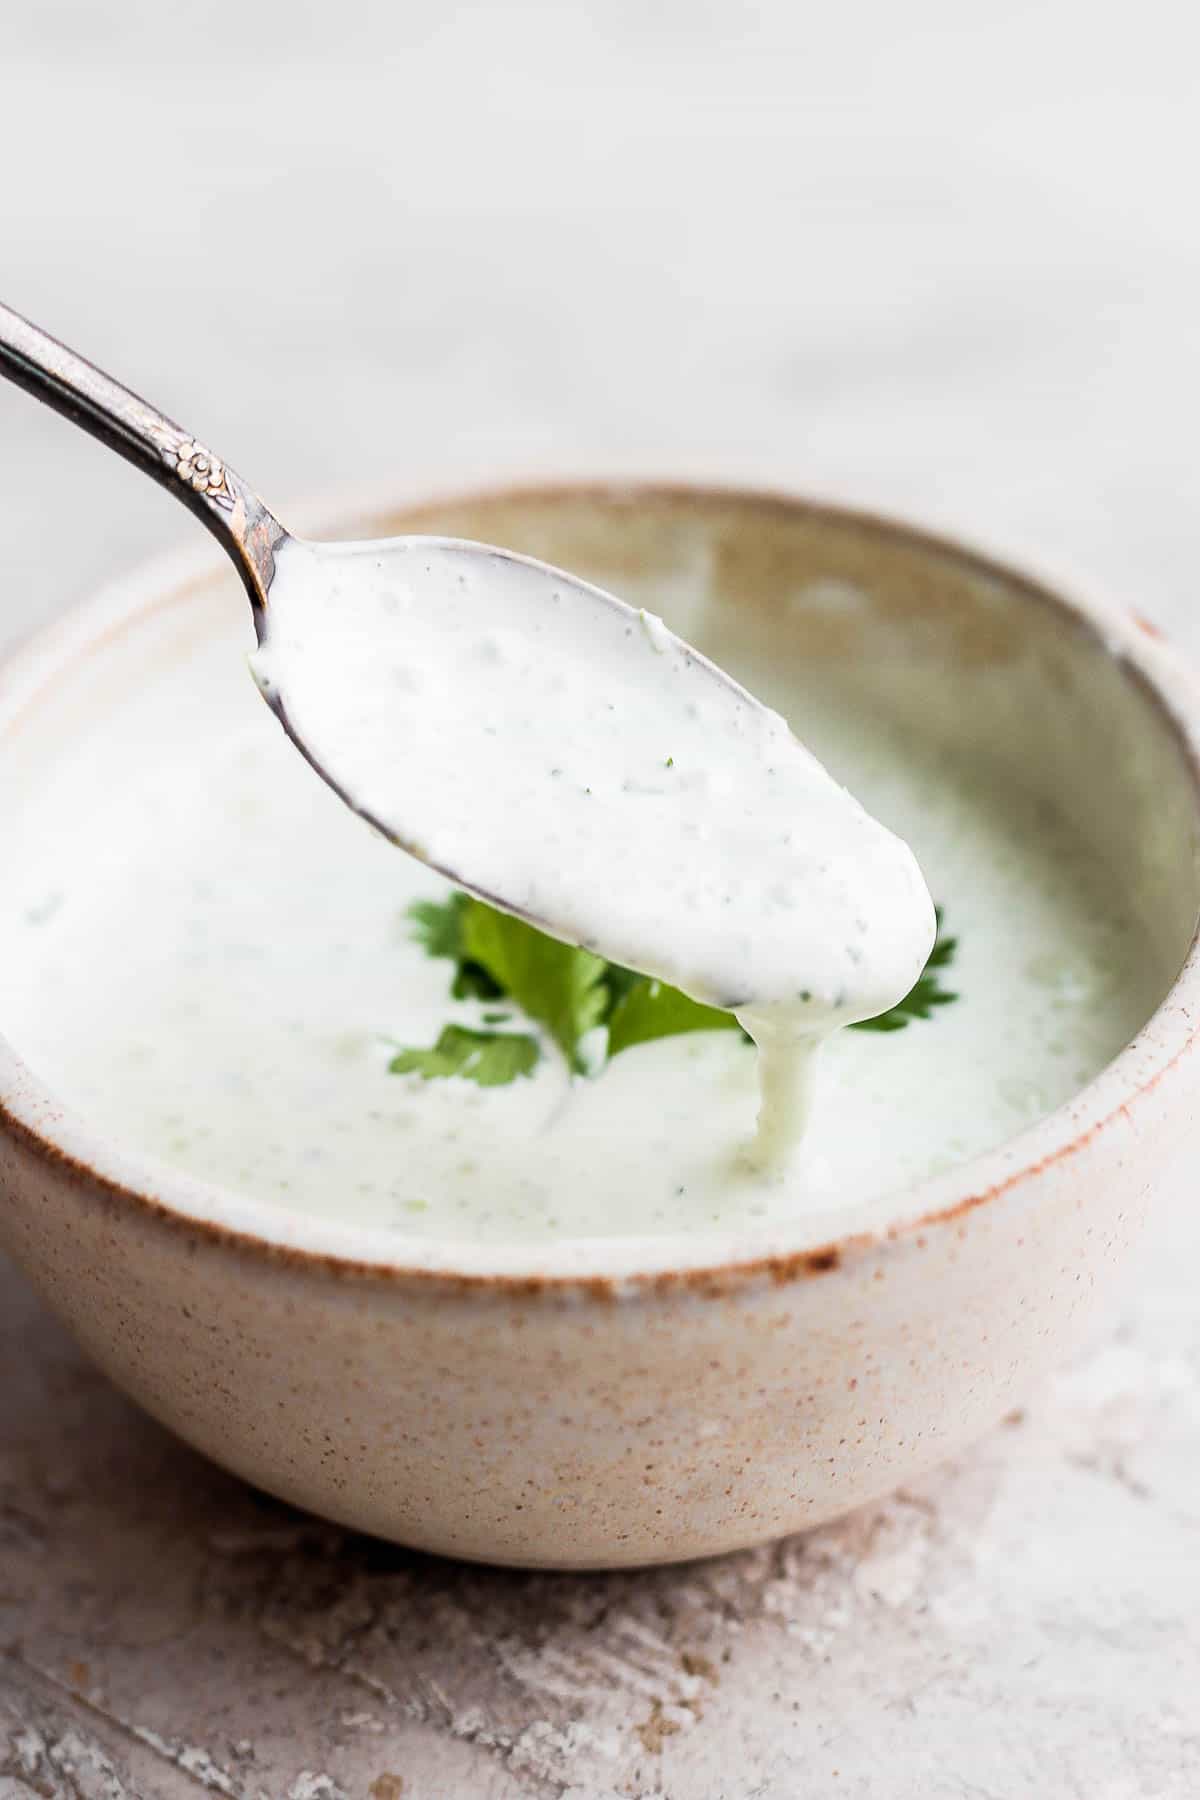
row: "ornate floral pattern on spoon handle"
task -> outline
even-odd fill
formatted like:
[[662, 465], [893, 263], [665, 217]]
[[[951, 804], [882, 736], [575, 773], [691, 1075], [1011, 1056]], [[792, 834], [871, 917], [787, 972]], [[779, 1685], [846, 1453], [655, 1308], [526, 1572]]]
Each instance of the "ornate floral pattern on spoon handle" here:
[[236, 563], [258, 620], [273, 580], [275, 552], [287, 534], [258, 497], [231, 468], [167, 416], [14, 311], [0, 303], [0, 372], [108, 445], [176, 495], [206, 525]]

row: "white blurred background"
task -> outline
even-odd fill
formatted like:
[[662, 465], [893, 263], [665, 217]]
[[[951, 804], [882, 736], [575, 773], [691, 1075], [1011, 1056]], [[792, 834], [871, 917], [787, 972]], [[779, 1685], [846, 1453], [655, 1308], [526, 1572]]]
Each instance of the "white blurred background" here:
[[[415, 490], [488, 475], [627, 470], [718, 475], [814, 489], [961, 528], [1019, 556], [1074, 570], [1200, 645], [1190, 614], [1200, 536], [1194, 443], [1200, 398], [1199, 18], [1190, 0], [1121, 6], [1100, 0], [735, 5], [692, 0], [530, 0], [467, 7], [431, 0], [169, 6], [161, 0], [46, 0], [6, 9], [0, 80], [3, 296], [142, 391], [227, 458], [273, 502], [363, 480]], [[0, 390], [0, 641], [15, 636], [124, 564], [200, 530], [150, 484], [15, 390]]]

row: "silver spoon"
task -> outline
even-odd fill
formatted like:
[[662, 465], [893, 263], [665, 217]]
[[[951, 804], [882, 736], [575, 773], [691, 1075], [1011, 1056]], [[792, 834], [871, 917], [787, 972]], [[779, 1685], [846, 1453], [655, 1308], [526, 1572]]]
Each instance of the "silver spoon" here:
[[[508, 551], [453, 539], [411, 536], [370, 543], [312, 543], [292, 536], [229, 466], [162, 414], [16, 313], [0, 305], [0, 370], [170, 489], [207, 526], [236, 565], [251, 602], [260, 647], [250, 662], [261, 690], [299, 750], [345, 802], [387, 837], [461, 887], [565, 940], [662, 977], [719, 1006], [796, 1005], [836, 1020], [883, 1010], [912, 984], [932, 937], [932, 908], [910, 852], [855, 805], [767, 708], [651, 616], [560, 570]], [[888, 944], [896, 898], [907, 905], [910, 929], [864, 980], [846, 922]]]

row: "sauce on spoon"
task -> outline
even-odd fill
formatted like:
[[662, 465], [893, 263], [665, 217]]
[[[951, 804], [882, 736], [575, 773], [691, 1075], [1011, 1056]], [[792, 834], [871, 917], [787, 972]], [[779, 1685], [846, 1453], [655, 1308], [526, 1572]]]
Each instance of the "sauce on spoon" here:
[[261, 644], [251, 661], [256, 681], [297, 742], [339, 793], [386, 835], [471, 890], [562, 939], [669, 982], [701, 1002], [735, 1011], [759, 1048], [761, 1103], [758, 1136], [749, 1154], [762, 1168], [781, 1165], [804, 1132], [815, 1048], [834, 1029], [888, 1010], [921, 973], [936, 931], [933, 905], [913, 853], [837, 784], [782, 720], [677, 638], [660, 620], [532, 561], [499, 550], [481, 569], [479, 547], [441, 538], [330, 546], [288, 540], [279, 548]]

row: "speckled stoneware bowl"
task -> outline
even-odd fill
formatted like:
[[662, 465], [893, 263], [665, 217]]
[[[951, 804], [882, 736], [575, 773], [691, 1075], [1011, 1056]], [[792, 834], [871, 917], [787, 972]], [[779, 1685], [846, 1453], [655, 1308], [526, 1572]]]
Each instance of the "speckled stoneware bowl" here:
[[[890, 1200], [781, 1229], [568, 1242], [537, 1249], [405, 1240], [392, 1233], [316, 1221], [151, 1168], [69, 1112], [0, 1038], [0, 1238], [100, 1365], [151, 1413], [216, 1460], [275, 1494], [359, 1528], [434, 1551], [513, 1564], [586, 1567], [697, 1557], [797, 1530], [871, 1499], [948, 1455], [996, 1420], [1072, 1345], [1196, 1107], [1198, 745], [1200, 699], [1169, 653], [1135, 622], [1056, 594], [961, 548], [890, 523], [787, 499], [650, 486], [510, 492], [420, 507], [372, 506], [308, 520], [311, 530], [358, 537], [425, 528], [493, 541], [552, 559], [648, 605], [735, 669], [740, 646], [882, 667], [901, 650], [928, 663], [933, 728], [989, 746], [1023, 780], [1070, 806], [1134, 892], [1177, 979], [1133, 1043], [1075, 1099], [1001, 1149]], [[112, 587], [10, 661], [0, 684], [0, 820], [7, 859], [20, 858], [22, 808], [57, 807], [68, 830], [73, 796], [58, 767], [62, 744], [87, 738], [104, 768], [105, 722], [137, 686], [245, 608], [234, 577], [204, 551]], [[887, 1144], [880, 1143], [880, 1190], [887, 1189]]]

